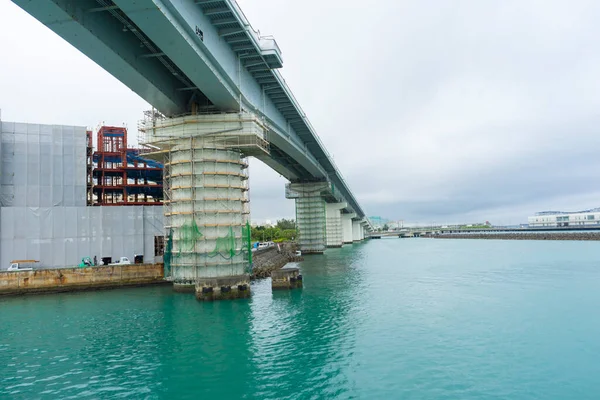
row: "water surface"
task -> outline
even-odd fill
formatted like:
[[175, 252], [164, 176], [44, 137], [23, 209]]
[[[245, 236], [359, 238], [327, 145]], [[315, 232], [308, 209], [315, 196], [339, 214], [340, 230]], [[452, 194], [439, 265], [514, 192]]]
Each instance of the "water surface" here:
[[310, 256], [301, 264], [305, 288], [291, 292], [271, 292], [269, 279], [252, 284], [252, 299], [201, 304], [191, 295], [173, 293], [168, 286], [0, 299], [0, 398], [32, 399], [85, 398], [197, 399], [206, 396], [225, 399], [334, 398], [473, 399], [600, 399], [600, 317], [600, 243], [590, 242], [400, 239], [390, 238], [328, 251], [324, 256]]

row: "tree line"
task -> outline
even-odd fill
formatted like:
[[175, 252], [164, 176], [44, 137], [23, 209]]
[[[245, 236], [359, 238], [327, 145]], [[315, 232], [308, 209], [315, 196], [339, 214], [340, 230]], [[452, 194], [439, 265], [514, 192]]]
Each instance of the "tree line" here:
[[292, 219], [282, 219], [277, 221], [276, 226], [256, 226], [251, 229], [251, 238], [252, 242], [264, 242], [268, 241], [277, 242], [292, 241], [297, 238], [297, 230], [295, 221]]

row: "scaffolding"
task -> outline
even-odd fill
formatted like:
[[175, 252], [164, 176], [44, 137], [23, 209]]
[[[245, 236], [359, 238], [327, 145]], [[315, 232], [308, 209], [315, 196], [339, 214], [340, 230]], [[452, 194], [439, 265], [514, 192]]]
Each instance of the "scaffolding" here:
[[315, 182], [311, 183], [291, 183], [286, 185], [286, 198], [296, 200], [296, 218], [298, 229], [298, 242], [300, 249], [303, 253], [321, 253], [325, 251], [326, 247], [326, 204], [322, 194], [327, 191], [330, 186], [325, 182]]
[[255, 115], [246, 113], [233, 113], [190, 115], [166, 119], [155, 112], [148, 112], [139, 127], [141, 143], [155, 151], [145, 155], [164, 163], [164, 201], [165, 227], [172, 243], [165, 257], [169, 260], [170, 271], [174, 282], [189, 283], [206, 278], [242, 275], [248, 273], [251, 259], [249, 213], [248, 156], [268, 153], [267, 128]]
[[341, 218], [341, 211], [336, 202], [332, 204], [326, 204], [326, 239], [328, 247], [341, 247], [343, 240], [343, 232]]
[[[88, 205], [162, 205], [163, 193], [163, 181], [162, 164], [144, 158], [144, 149], [136, 148], [128, 148], [127, 137], [127, 129], [122, 127], [101, 126], [97, 133], [97, 151], [93, 153], [92, 159], [93, 165], [91, 170], [88, 166]], [[88, 142], [92, 142], [89, 135]]]
[[91, 130], [87, 130], [86, 133], [86, 205], [89, 206], [93, 205], [94, 198], [93, 195], [93, 133]]

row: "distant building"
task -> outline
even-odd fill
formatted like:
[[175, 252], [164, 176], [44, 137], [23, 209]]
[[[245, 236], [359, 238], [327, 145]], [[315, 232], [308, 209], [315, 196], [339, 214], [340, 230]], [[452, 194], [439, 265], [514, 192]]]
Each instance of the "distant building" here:
[[255, 227], [253, 228], [260, 226], [269, 227], [273, 227], [275, 226], [270, 219], [265, 219], [267, 220], [252, 220], [251, 223], [251, 227]]
[[389, 229], [394, 230], [402, 229], [403, 227], [403, 221], [393, 221], [387, 223], [389, 228]]
[[530, 227], [556, 227], [579, 226], [587, 226], [600, 225], [600, 208], [597, 208], [588, 210], [575, 212], [549, 211], [539, 212], [528, 218], [528, 223]]

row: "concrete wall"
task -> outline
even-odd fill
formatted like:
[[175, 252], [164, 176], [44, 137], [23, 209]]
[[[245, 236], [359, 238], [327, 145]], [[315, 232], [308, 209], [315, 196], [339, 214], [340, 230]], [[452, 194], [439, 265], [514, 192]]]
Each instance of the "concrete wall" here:
[[503, 233], [499, 234], [489, 233], [468, 233], [445, 234], [429, 236], [438, 239], [479, 239], [502, 240], [565, 240], [588, 241], [600, 241], [600, 232], [521, 232], [517, 233]]
[[163, 278], [164, 273], [163, 264], [134, 264], [130, 265], [78, 268], [69, 268], [11, 272], [0, 272], [0, 295], [4, 295], [49, 292], [56, 292], [140, 285], [161, 283], [165, 282]]
[[24, 259], [40, 260], [39, 266], [51, 268], [77, 266], [83, 257], [97, 257], [99, 263], [102, 257], [112, 257], [113, 261], [122, 256], [129, 257], [132, 262], [135, 254], [143, 254], [145, 263], [163, 262], [161, 257], [155, 258], [154, 237], [164, 235], [163, 206], [123, 206], [83, 207], [51, 207], [47, 208], [13, 207], [0, 207], [0, 271], [8, 268], [11, 260]]

